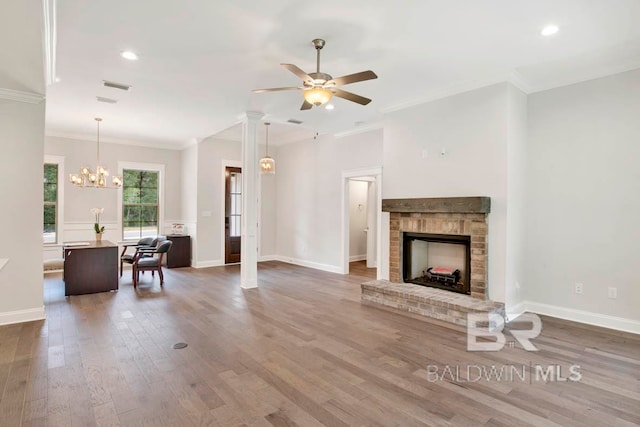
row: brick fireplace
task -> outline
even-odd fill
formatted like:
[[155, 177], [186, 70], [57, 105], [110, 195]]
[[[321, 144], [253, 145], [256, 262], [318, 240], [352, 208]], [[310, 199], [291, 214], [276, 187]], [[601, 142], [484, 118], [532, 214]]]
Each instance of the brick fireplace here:
[[382, 203], [382, 210], [390, 213], [390, 262], [389, 267], [391, 283], [403, 283], [402, 267], [403, 263], [403, 233], [427, 233], [433, 235], [447, 235], [470, 236], [470, 297], [483, 300], [487, 299], [487, 247], [488, 235], [487, 216], [490, 211], [490, 197], [457, 197], [451, 198], [384, 199]]
[[[366, 304], [381, 305], [420, 316], [424, 316], [465, 327], [468, 313], [498, 314], [504, 316], [504, 303], [487, 300], [488, 229], [487, 216], [490, 211], [490, 197], [461, 197], [450, 198], [386, 199], [382, 201], [382, 210], [390, 213], [390, 280], [376, 280], [362, 283], [361, 301]], [[413, 238], [417, 235], [418, 239], [431, 239], [435, 236], [441, 236], [440, 239], [454, 243], [465, 242], [466, 260], [464, 275], [465, 287], [462, 291], [413, 280], [409, 283], [403, 283], [407, 274], [403, 270], [407, 264], [403, 258], [403, 248], [406, 244], [406, 237]]]

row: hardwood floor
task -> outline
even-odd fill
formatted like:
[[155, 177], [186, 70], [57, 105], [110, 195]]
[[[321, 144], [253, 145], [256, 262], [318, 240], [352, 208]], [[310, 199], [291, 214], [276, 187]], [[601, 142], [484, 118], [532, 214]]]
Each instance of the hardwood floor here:
[[[0, 327], [0, 426], [236, 426], [395, 425], [400, 426], [445, 425], [540, 426], [628, 426], [640, 422], [640, 336], [544, 318], [542, 335], [533, 341], [541, 350], [535, 353], [508, 347], [498, 352], [466, 352], [466, 336], [462, 332], [360, 303], [360, 275], [345, 276], [273, 262], [259, 264], [260, 289], [241, 290], [238, 265], [198, 270], [189, 268], [166, 270], [164, 290], [145, 273], [136, 294], [126, 271], [118, 292], [64, 298], [60, 274], [48, 275], [45, 281], [47, 320]], [[582, 381], [523, 381], [464, 381], [450, 376], [434, 382], [430, 370], [456, 366], [531, 366], [580, 364]], [[187, 349], [172, 350], [173, 343], [188, 342]]]
[[349, 263], [349, 274], [352, 276], [357, 276], [367, 278], [371, 280], [376, 280], [377, 270], [376, 268], [367, 268], [366, 261], [355, 261]]

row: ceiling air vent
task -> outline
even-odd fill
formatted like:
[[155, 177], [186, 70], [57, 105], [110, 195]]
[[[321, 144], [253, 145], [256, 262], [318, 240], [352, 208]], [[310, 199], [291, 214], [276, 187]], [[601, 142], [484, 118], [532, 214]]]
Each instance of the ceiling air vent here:
[[118, 102], [117, 100], [109, 98], [102, 97], [100, 96], [96, 96], [96, 100], [99, 102], [114, 104]]
[[298, 125], [303, 123], [304, 122], [294, 119], [290, 119], [286, 121], [293, 124], [298, 124]]
[[130, 85], [104, 80], [103, 83], [105, 87], [107, 87], [128, 91], [131, 87]]

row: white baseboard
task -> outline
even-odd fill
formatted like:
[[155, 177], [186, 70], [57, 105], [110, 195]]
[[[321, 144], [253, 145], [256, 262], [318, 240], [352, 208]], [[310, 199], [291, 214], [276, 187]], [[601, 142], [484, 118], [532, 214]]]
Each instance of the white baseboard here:
[[527, 311], [524, 302], [521, 302], [512, 307], [506, 307], [506, 319], [505, 319], [507, 323], [510, 322], [518, 317], [523, 314]]
[[349, 257], [349, 262], [364, 261], [366, 260], [366, 254], [364, 255], [354, 255]]
[[203, 261], [192, 263], [192, 267], [197, 268], [205, 268], [221, 266], [225, 265], [224, 261], [222, 260], [213, 260], [209, 261]]
[[[340, 272], [338, 267], [307, 261], [285, 257], [277, 255], [265, 255], [258, 258], [258, 262], [279, 261], [296, 265], [332, 272]], [[226, 265], [223, 260], [213, 260], [209, 261], [203, 261], [192, 263], [192, 268], [205, 268], [222, 266]], [[238, 262], [233, 264], [239, 264]]]
[[636, 320], [590, 312], [529, 301], [525, 301], [523, 305], [528, 312], [554, 317], [586, 324], [608, 328], [631, 333], [640, 334], [640, 321]]
[[39, 320], [43, 320], [46, 318], [45, 309], [43, 305], [42, 307], [38, 308], [22, 310], [0, 313], [0, 325], [7, 325], [11, 324], [27, 322]]
[[329, 265], [305, 260], [297, 259], [278, 255], [274, 256], [274, 260], [296, 265], [315, 269], [335, 273], [342, 274], [342, 269], [338, 266]]

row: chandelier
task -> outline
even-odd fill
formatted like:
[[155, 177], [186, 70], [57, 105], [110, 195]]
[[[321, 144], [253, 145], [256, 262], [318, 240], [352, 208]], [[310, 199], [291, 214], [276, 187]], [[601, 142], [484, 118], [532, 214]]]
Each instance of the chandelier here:
[[260, 167], [261, 173], [266, 174], [275, 174], [275, 160], [268, 155], [268, 130], [270, 123], [265, 121], [266, 137], [266, 152], [265, 156], [260, 161]]
[[87, 166], [82, 166], [79, 174], [70, 174], [69, 178], [71, 183], [79, 187], [98, 188], [120, 188], [122, 185], [122, 176], [111, 176], [111, 183], [109, 183], [109, 172], [107, 168], [101, 165], [100, 158], [100, 142], [99, 138], [100, 134], [99, 130], [100, 126], [101, 118], [95, 118], [97, 125], [97, 159], [95, 171]]

